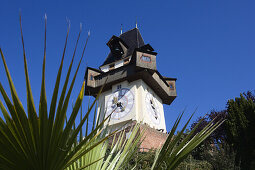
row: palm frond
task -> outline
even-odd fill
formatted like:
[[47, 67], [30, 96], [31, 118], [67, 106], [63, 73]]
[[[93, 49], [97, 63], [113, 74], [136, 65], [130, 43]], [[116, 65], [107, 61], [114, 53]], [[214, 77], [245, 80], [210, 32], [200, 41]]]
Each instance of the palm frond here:
[[[99, 169], [106, 170], [115, 169], [119, 169], [127, 163], [131, 158], [133, 154], [137, 151], [139, 146], [138, 144], [144, 132], [140, 132], [140, 124], [136, 124], [130, 131], [131, 135], [127, 139], [125, 130], [117, 132], [112, 132], [114, 133], [104, 136], [100, 136], [102, 130], [110, 130], [105, 128], [100, 131], [88, 144], [83, 145], [83, 147], [79, 150], [78, 155], [74, 155], [80, 159], [74, 159], [65, 170], [73, 169], [76, 170], [80, 169], [89, 170]], [[113, 135], [114, 135], [111, 139], [112, 142], [110, 146], [109, 143], [106, 139], [110, 139], [108, 138]], [[110, 153], [107, 154], [107, 149], [110, 149]], [[91, 148], [88, 152], [88, 148]]]
[[[5, 59], [2, 49], [0, 47], [1, 58], [3, 62], [6, 75], [8, 80], [11, 93], [11, 100], [8, 96], [0, 81], [0, 92], [7, 107], [6, 109], [1, 100], [0, 102], [0, 109], [3, 114], [5, 120], [0, 119], [0, 168], [4, 167], [6, 169], [36, 169], [40, 170], [47, 169], [63, 169], [71, 159], [75, 159], [74, 155], [77, 155], [81, 146], [77, 144], [77, 132], [81, 132], [84, 122], [82, 122], [76, 127], [74, 131], [71, 130], [75, 123], [76, 118], [80, 109], [81, 104], [83, 100], [85, 83], [83, 83], [69, 118], [65, 126], [63, 125], [66, 118], [66, 113], [71, 93], [73, 89], [75, 80], [79, 70], [81, 62], [84, 56], [88, 40], [87, 38], [77, 67], [76, 68], [69, 90], [67, 87], [77, 47], [81, 32], [79, 33], [73, 55], [65, 80], [58, 104], [57, 102], [61, 76], [62, 72], [64, 58], [66, 49], [70, 26], [68, 26], [67, 34], [60, 66], [57, 75], [55, 86], [50, 104], [50, 108], [48, 113], [46, 96], [45, 83], [46, 55], [46, 15], [45, 17], [44, 52], [43, 57], [42, 74], [41, 89], [39, 105], [39, 114], [36, 112], [29, 77], [29, 72], [27, 64], [21, 19], [20, 15], [20, 27], [23, 51], [23, 57], [26, 83], [27, 103], [27, 113], [24, 108], [18, 96], [9, 71]], [[87, 138], [80, 139], [80, 143], [88, 143], [103, 124], [100, 124], [100, 126], [95, 128], [91, 136], [89, 133]], [[82, 121], [87, 119], [98, 98], [98, 96], [91, 106], [87, 114], [86, 113], [82, 119]], [[94, 143], [93, 148], [88, 148], [87, 152], [88, 152], [105, 141], [99, 141]]]
[[[202, 119], [196, 126], [195, 128], [186, 135], [184, 135], [184, 132], [191, 119], [194, 114], [194, 112], [191, 116], [180, 132], [179, 132], [175, 135], [176, 130], [179, 124], [183, 114], [183, 112], [177, 119], [174, 124], [172, 129], [170, 132], [168, 137], [166, 141], [160, 150], [157, 151], [153, 165], [151, 169], [167, 169], [171, 170], [176, 168], [189, 154], [192, 150], [196, 147], [204, 140], [215, 130], [224, 122], [224, 120], [216, 122], [216, 123], [213, 121], [208, 124], [204, 129], [195, 135], [194, 134], [195, 130], [199, 125], [202, 121]], [[184, 136], [182, 140], [180, 139]]]

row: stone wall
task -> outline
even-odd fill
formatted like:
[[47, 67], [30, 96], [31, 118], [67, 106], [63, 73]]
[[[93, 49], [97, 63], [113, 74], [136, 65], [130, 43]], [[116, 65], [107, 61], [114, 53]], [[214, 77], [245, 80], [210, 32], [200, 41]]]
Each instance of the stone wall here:
[[[140, 133], [142, 133], [143, 131], [144, 134], [142, 138], [143, 141], [142, 142], [139, 148], [139, 151], [142, 152], [147, 152], [151, 149], [158, 149], [163, 145], [167, 138], [168, 134], [166, 133], [164, 133], [153, 128], [152, 128], [145, 124], [141, 124], [140, 127]], [[123, 129], [125, 132], [124, 138], [125, 140], [130, 131], [131, 127], [132, 127], [135, 125], [136, 121], [132, 121], [132, 124], [131, 122], [129, 127], [128, 125], [125, 129]], [[113, 135], [109, 140], [109, 144], [111, 145], [113, 141]], [[121, 132], [120, 132], [116, 134], [115, 139], [115, 141], [119, 137]]]
[[142, 152], [145, 151], [145, 152], [149, 150], [150, 149], [157, 149], [161, 147], [163, 145], [167, 138], [168, 134], [161, 132], [157, 130], [146, 125], [141, 125], [141, 130], [145, 131], [144, 132], [144, 139], [140, 147], [140, 151]]

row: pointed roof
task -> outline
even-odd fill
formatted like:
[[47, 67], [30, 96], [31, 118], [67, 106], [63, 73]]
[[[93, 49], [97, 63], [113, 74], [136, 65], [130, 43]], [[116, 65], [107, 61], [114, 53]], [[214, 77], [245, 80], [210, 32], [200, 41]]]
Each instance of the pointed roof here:
[[[136, 28], [134, 28], [120, 35], [119, 38], [128, 46], [127, 51], [123, 54], [121, 58], [125, 58], [133, 54], [133, 53], [136, 47], [137, 48], [141, 47], [145, 45], [142, 37], [138, 29]], [[114, 57], [112, 53], [110, 52], [103, 64], [101, 66], [108, 64], [109, 64], [116, 61], [116, 60], [120, 60], [115, 57]]]

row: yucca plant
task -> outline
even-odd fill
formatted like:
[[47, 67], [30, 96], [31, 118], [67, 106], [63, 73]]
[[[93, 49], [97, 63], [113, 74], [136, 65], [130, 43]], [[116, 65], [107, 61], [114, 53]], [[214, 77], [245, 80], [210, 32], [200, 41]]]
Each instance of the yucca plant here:
[[167, 169], [171, 170], [177, 168], [184, 159], [190, 154], [192, 150], [196, 147], [203, 141], [215, 130], [225, 121], [221, 120], [217, 122], [212, 121], [202, 130], [199, 133], [195, 134], [194, 133], [202, 121], [204, 119], [201, 119], [199, 123], [186, 135], [184, 135], [184, 131], [185, 131], [190, 121], [194, 114], [195, 113], [192, 114], [184, 126], [181, 130], [181, 131], [176, 134], [176, 130], [184, 113], [183, 111], [178, 117], [173, 126], [168, 136], [166, 141], [162, 147], [161, 149], [157, 150], [154, 162], [151, 169], [156, 170], [160, 170], [160, 169], [164, 170]]
[[[127, 139], [125, 130], [120, 131], [114, 134], [113, 138], [111, 138], [111, 144], [108, 140], [104, 143], [101, 143], [88, 152], [84, 154], [83, 152], [89, 147], [98, 141], [105, 136], [105, 132], [107, 132], [109, 127], [104, 128], [104, 132], [102, 132], [102, 136], [98, 136], [89, 142], [88, 145], [84, 145], [81, 150], [77, 154], [79, 159], [72, 163], [66, 170], [76, 170], [80, 169], [89, 170], [107, 170], [124, 168], [126, 164], [127, 165], [134, 154], [138, 149], [141, 139], [143, 132], [144, 131], [140, 131], [140, 126], [141, 125], [137, 124], [129, 130], [130, 135]], [[136, 168], [136, 165], [133, 165], [132, 168]]]
[[29, 170], [57, 170], [66, 168], [71, 164], [77, 161], [80, 157], [79, 153], [83, 150], [82, 153], [84, 155], [94, 148], [104, 143], [112, 134], [107, 135], [102, 138], [97, 138], [102, 130], [105, 120], [92, 129], [88, 135], [87, 135], [77, 143], [77, 137], [84, 124], [88, 119], [90, 112], [97, 100], [97, 97], [88, 109], [87, 113], [83, 116], [78, 126], [74, 129], [72, 128], [74, 124], [83, 100], [85, 82], [83, 82], [80, 91], [70, 115], [65, 124], [70, 96], [73, 89], [75, 80], [82, 60], [84, 55], [89, 36], [88, 37], [84, 46], [83, 51], [73, 77], [69, 89], [68, 87], [68, 83], [75, 55], [81, 32], [79, 32], [75, 47], [62, 90], [59, 97], [59, 89], [64, 57], [69, 33], [69, 26], [68, 28], [62, 57], [55, 84], [55, 86], [49, 108], [46, 98], [45, 81], [46, 42], [46, 15], [45, 18], [45, 42], [42, 72], [41, 92], [39, 106], [39, 113], [36, 111], [31, 90], [27, 64], [20, 15], [20, 26], [23, 51], [24, 66], [26, 82], [27, 102], [27, 113], [25, 110], [17, 94], [10, 74], [8, 69], [2, 49], [0, 48], [1, 57], [9, 84], [11, 93], [11, 99], [7, 94], [0, 81], [0, 91], [4, 99], [5, 105], [0, 100], [0, 108], [5, 120], [0, 117], [0, 169]]

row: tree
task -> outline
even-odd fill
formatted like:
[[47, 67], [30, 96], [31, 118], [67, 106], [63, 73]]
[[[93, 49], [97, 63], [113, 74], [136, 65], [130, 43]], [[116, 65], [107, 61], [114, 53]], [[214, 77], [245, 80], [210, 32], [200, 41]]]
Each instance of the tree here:
[[240, 97], [235, 98], [228, 101], [227, 106], [227, 112], [228, 112], [226, 124], [227, 136], [227, 141], [235, 151], [236, 153], [235, 161], [236, 165], [240, 164], [241, 168], [246, 170], [255, 168], [255, 134], [254, 136], [255, 128], [255, 97], [251, 92], [240, 94]]
[[[226, 133], [225, 129], [226, 127], [224, 123], [218, 128], [205, 140], [196, 148], [192, 151], [192, 155], [195, 159], [200, 160], [206, 160], [212, 163], [213, 165], [213, 161], [210, 160], [211, 157], [209, 151], [213, 150], [217, 150], [217, 153], [220, 145], [222, 151], [223, 149], [224, 151], [225, 146], [227, 147], [225, 143], [226, 137]], [[210, 113], [203, 118], [204, 117], [199, 117], [195, 122], [191, 124], [191, 131], [201, 120], [201, 122], [197, 129], [196, 129], [194, 134], [198, 133], [200, 131], [208, 125], [210, 121], [216, 122], [222, 120], [224, 120], [226, 117], [226, 110], [218, 111], [212, 110]], [[214, 147], [217, 146], [217, 148]]]
[[[235, 159], [236, 153], [235, 151], [227, 141], [227, 127], [226, 123], [223, 123], [219, 128], [214, 131], [211, 135], [196, 148], [192, 151], [192, 156], [197, 160], [204, 160], [208, 162], [212, 165], [214, 169], [219, 170], [231, 169], [232, 170], [237, 169], [240, 167], [238, 165], [234, 166], [235, 164]], [[218, 111], [212, 110], [205, 118], [199, 127], [197, 131], [207, 126], [210, 121], [215, 120], [213, 121], [217, 121], [220, 119], [226, 119], [228, 115], [228, 110], [226, 109], [224, 110]], [[191, 125], [191, 130], [198, 122], [198, 121], [202, 119], [201, 117]], [[248, 92], [249, 96], [251, 96], [250, 92], [249, 94]]]
[[[206, 115], [205, 118], [201, 117], [198, 118], [195, 122], [191, 124], [191, 129], [192, 129], [197, 125], [199, 121], [202, 121], [199, 127], [196, 129], [195, 134], [201, 130], [209, 124], [209, 122], [213, 121], [214, 122], [218, 122], [218, 121], [226, 119], [227, 113], [227, 111], [225, 110], [217, 111], [213, 110], [209, 113], [211, 114]], [[226, 137], [226, 132], [225, 130], [226, 128], [225, 124], [223, 124], [213, 132], [204, 142], [215, 143], [221, 143], [225, 141]]]

